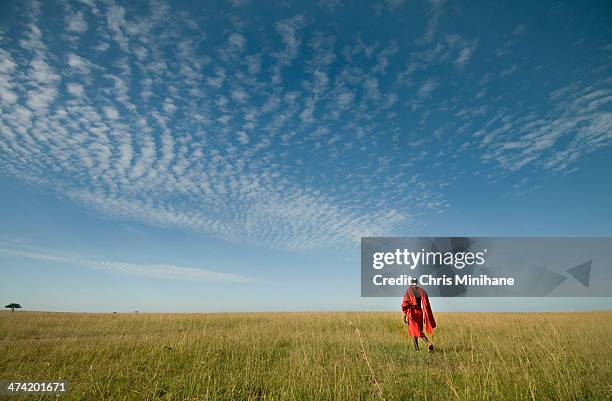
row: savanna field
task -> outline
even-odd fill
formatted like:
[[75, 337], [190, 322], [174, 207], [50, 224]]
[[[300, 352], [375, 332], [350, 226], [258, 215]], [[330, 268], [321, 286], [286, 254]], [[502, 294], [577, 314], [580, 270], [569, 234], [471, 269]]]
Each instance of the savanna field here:
[[265, 313], [225, 314], [79, 314], [23, 312], [1, 312], [0, 317], [0, 380], [12, 379], [48, 381], [69, 380], [70, 392], [61, 396], [22, 395], [0, 396], [4, 399], [27, 400], [46, 399], [79, 400], [399, 400], [612, 400], [612, 312], [562, 313], [437, 313], [438, 327], [433, 337], [436, 350], [430, 354], [425, 350], [415, 352], [405, 332], [400, 313]]

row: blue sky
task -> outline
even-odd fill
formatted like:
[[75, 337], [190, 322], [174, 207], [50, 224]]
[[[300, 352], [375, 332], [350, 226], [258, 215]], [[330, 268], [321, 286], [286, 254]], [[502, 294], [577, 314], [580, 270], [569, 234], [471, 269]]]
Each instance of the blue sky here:
[[[281, 3], [233, 0], [225, 2], [125, 2], [83, 0], [66, 3], [11, 1], [0, 4], [0, 269], [2, 302], [19, 302], [30, 309], [108, 311], [341, 310], [397, 309], [395, 299], [359, 299], [359, 237], [364, 236], [415, 235], [579, 236], [612, 235], [610, 172], [612, 168], [612, 8], [608, 2], [465, 2], [387, 0], [369, 3], [337, 0]], [[528, 301], [486, 300], [435, 300], [439, 309], [531, 309]], [[611, 308], [611, 300], [543, 300], [540, 309]]]

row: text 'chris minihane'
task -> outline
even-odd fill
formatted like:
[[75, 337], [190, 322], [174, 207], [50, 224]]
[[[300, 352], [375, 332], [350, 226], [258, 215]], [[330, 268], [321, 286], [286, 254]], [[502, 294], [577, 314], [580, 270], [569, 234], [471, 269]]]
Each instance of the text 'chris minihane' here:
[[430, 265], [439, 266], [444, 265], [453, 266], [458, 269], [462, 269], [466, 266], [476, 265], [480, 266], [485, 263], [485, 256], [487, 249], [476, 252], [466, 251], [468, 252], [453, 252], [427, 251], [424, 249], [415, 252], [407, 249], [396, 249], [395, 252], [375, 252], [372, 256], [372, 267], [378, 270], [388, 265], [401, 265], [406, 266], [411, 269], [415, 269], [419, 265]]
[[[418, 277], [418, 284], [424, 286], [453, 286], [457, 285], [478, 286], [515, 286], [515, 281], [513, 277], [491, 277], [485, 274], [481, 274], [478, 276], [473, 276], [469, 275], [455, 275], [451, 277], [444, 275], [440, 277], [435, 277], [431, 275], [422, 275]], [[375, 286], [407, 286], [411, 284], [413, 276], [403, 274], [397, 277], [384, 277], [381, 275], [375, 275], [372, 280]]]

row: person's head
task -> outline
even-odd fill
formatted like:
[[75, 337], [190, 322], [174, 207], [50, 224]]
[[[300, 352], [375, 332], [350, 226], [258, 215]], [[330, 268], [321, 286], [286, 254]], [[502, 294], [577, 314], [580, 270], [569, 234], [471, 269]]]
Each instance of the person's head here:
[[412, 287], [416, 287], [417, 285], [417, 279], [415, 278], [411, 278], [410, 283], [410, 284]]

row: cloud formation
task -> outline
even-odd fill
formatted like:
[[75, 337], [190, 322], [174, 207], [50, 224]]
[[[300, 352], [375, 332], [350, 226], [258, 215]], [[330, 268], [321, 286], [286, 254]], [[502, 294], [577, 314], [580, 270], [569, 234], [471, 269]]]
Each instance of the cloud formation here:
[[165, 264], [142, 264], [100, 260], [85, 258], [75, 255], [71, 255], [54, 252], [54, 253], [27, 250], [23, 250], [0, 248], [0, 254], [15, 257], [24, 258], [46, 262], [65, 264], [91, 269], [148, 278], [170, 280], [179, 280], [211, 282], [245, 283], [251, 281], [249, 278], [235, 274], [212, 271], [196, 267], [188, 267]]
[[[216, 19], [175, 10], [163, 1], [153, 0], [139, 8], [108, 1], [72, 4], [34, 1], [20, 5], [12, 31], [0, 31], [0, 165], [4, 173], [51, 190], [81, 206], [111, 218], [190, 230], [229, 240], [287, 249], [308, 249], [357, 243], [361, 236], [405, 234], [425, 223], [428, 215], [446, 210], [453, 181], [466, 174], [485, 174], [492, 180], [515, 174], [518, 182], [524, 182], [521, 172], [532, 165], [543, 172], [568, 171], [580, 158], [610, 145], [610, 80], [606, 77], [607, 65], [592, 80], [553, 85], [532, 104], [515, 101], [526, 94], [498, 88], [500, 83], [515, 79], [525, 65], [511, 61], [491, 67], [490, 59], [502, 59], [531, 31], [512, 27], [497, 50], [483, 39], [444, 30], [444, 1], [430, 1], [430, 12], [422, 20], [425, 31], [412, 39], [394, 35], [375, 39], [359, 33], [348, 35], [336, 26], [319, 25], [311, 10], [288, 9], [265, 21], [242, 15], [251, 3], [231, 0], [228, 9], [211, 11]], [[344, 12], [342, 2], [328, 2], [320, 8], [331, 13]], [[42, 23], [48, 15], [61, 15], [65, 24]], [[392, 0], [386, 4], [394, 10], [404, 10], [409, 4]], [[481, 161], [483, 168], [465, 167], [459, 160]], [[512, 81], [507, 87], [522, 89], [525, 83]]]

